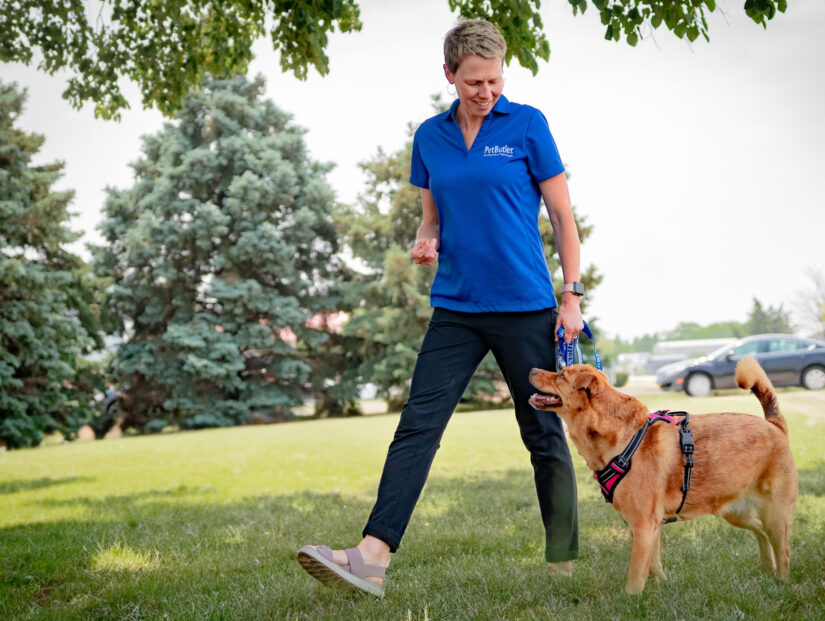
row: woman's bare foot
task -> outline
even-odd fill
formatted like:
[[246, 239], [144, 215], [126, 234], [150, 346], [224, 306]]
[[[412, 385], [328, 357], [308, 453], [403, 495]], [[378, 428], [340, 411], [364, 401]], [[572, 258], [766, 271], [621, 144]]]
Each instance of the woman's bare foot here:
[[[386, 568], [389, 564], [390, 560], [390, 546], [383, 541], [374, 537], [368, 535], [356, 546], [361, 554], [365, 565], [375, 565]], [[345, 550], [333, 550], [333, 561], [338, 564], [344, 566], [349, 565]], [[383, 578], [370, 577], [368, 579], [381, 587], [383, 583]]]
[[573, 565], [572, 561], [564, 561], [555, 563], [551, 562], [548, 562], [547, 565], [551, 573], [568, 577], [572, 575]]

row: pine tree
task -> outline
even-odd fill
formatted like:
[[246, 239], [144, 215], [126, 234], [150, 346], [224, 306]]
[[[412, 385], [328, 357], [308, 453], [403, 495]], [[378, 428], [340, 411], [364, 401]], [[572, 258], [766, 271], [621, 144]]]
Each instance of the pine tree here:
[[792, 333], [791, 323], [789, 313], [784, 310], [781, 304], [777, 307], [771, 306], [765, 307], [755, 296], [753, 299], [753, 305], [746, 323], [748, 334], [781, 333]]
[[323, 315], [335, 307], [334, 287], [341, 267], [336, 258], [337, 244], [332, 218], [334, 195], [323, 177], [330, 167], [309, 160], [300, 128], [270, 101], [262, 98], [263, 80], [206, 78], [202, 91], [186, 97], [182, 112], [158, 134], [144, 138], [143, 156], [134, 165], [135, 185], [127, 190], [109, 189], [101, 231], [108, 245], [96, 249], [96, 270], [114, 279], [108, 302], [118, 315], [126, 341], [119, 349], [111, 370], [124, 392], [125, 426], [154, 431], [172, 423], [188, 427], [222, 426], [287, 415], [306, 392], [325, 393], [318, 360], [331, 336]]
[[68, 438], [93, 415], [92, 399], [94, 391], [103, 385], [77, 357], [103, 344], [97, 334], [97, 307], [95, 303], [95, 284], [84, 261], [66, 249], [66, 245], [80, 238], [67, 227], [73, 191], [52, 191], [52, 185], [62, 176], [62, 162], [33, 167], [31, 161], [45, 141], [43, 136], [24, 132], [14, 126], [22, 110], [27, 96], [13, 84], [0, 84], [0, 440], [11, 447], [34, 446], [41, 442], [44, 432], [59, 430]]

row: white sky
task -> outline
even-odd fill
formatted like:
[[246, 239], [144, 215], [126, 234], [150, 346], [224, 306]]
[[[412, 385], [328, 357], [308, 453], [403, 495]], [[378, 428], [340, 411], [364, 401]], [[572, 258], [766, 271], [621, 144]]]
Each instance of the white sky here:
[[[569, 172], [571, 195], [579, 212], [595, 227], [582, 249], [583, 264], [596, 264], [605, 279], [592, 293], [589, 312], [609, 335], [626, 337], [673, 328], [680, 321], [744, 320], [754, 298], [791, 309], [797, 292], [810, 286], [804, 270], [825, 268], [825, 1], [795, 0], [763, 30], [744, 15], [741, 0], [722, 0], [709, 21], [711, 41], [686, 44], [662, 28], [635, 47], [603, 40], [603, 28], [595, 10], [574, 18], [566, 0], [545, 1], [542, 11], [552, 56], [535, 77], [515, 64], [505, 69], [505, 95], [512, 101], [531, 104], [544, 111]], [[330, 37], [331, 74], [301, 82], [283, 73], [267, 39], [259, 41], [251, 71], [267, 77], [267, 95], [308, 131], [306, 138], [313, 158], [337, 164], [328, 178], [341, 201], [353, 202], [364, 185], [357, 163], [372, 158], [379, 146], [392, 153], [404, 144], [407, 123], [431, 116], [430, 96], [447, 91], [441, 67], [443, 34], [455, 23], [445, 0], [361, 0], [362, 32]], [[90, 105], [76, 112], [61, 98], [66, 76], [49, 77], [20, 65], [0, 65], [1, 78], [26, 87], [30, 96], [19, 126], [47, 137], [37, 162], [65, 160], [67, 173], [57, 187], [75, 189], [73, 228], [86, 232], [85, 241], [96, 241], [105, 185], [126, 188], [134, 181], [128, 163], [138, 159], [141, 135], [156, 132], [164, 121], [158, 112], [141, 110], [138, 90], [126, 84], [132, 107], [119, 123], [95, 120]]]

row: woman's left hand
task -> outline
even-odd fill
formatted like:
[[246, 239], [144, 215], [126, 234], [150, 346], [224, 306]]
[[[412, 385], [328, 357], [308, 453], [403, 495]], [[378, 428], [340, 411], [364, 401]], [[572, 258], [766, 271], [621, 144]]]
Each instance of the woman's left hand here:
[[562, 303], [558, 315], [554, 332], [556, 341], [558, 338], [558, 327], [564, 327], [564, 339], [567, 344], [580, 333], [584, 324], [579, 301], [579, 297], [572, 293], [566, 292], [562, 294]]

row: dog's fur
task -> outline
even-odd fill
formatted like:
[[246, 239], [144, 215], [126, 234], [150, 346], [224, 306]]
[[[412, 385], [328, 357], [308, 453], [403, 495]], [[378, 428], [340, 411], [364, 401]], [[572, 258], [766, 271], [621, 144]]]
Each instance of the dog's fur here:
[[[706, 514], [717, 514], [733, 525], [753, 532], [758, 540], [762, 567], [784, 580], [788, 575], [790, 558], [789, 540], [793, 511], [798, 489], [796, 468], [789, 448], [787, 424], [779, 409], [775, 392], [768, 378], [754, 358], [745, 358], [736, 367], [736, 381], [741, 388], [752, 390], [762, 405], [766, 419], [735, 413], [691, 415], [690, 422], [695, 444], [694, 465], [689, 492], [679, 518], [687, 520]], [[530, 382], [541, 392], [530, 397], [533, 408], [557, 413], [565, 422], [571, 439], [591, 470], [601, 470], [626, 447], [632, 437], [648, 420], [648, 410], [641, 402], [613, 388], [604, 374], [587, 365], [572, 365], [557, 373], [536, 369], [531, 370]], [[631, 528], [633, 541], [626, 590], [633, 594], [643, 591], [648, 574], [664, 579], [661, 558], [661, 527], [664, 517], [674, 517], [681, 501], [684, 464], [676, 425], [660, 422], [651, 426], [632, 460], [632, 468], [615, 488], [613, 505]]]

